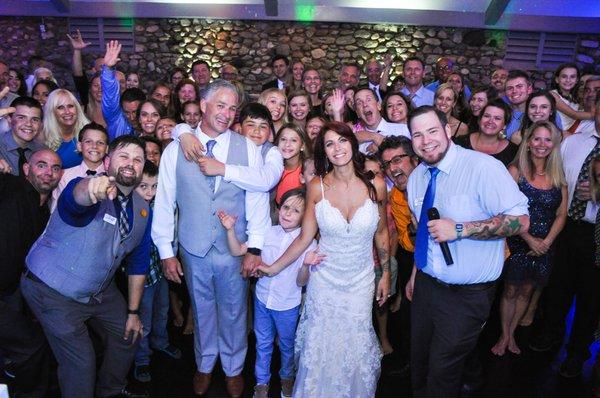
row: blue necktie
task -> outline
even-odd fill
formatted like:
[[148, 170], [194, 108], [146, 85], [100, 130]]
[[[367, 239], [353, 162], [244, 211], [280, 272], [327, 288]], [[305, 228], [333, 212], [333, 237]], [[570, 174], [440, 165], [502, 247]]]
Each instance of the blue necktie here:
[[[216, 144], [216, 140], [209, 140], [206, 145], [207, 148], [205, 156], [209, 158], [214, 158], [213, 149]], [[214, 193], [216, 181], [216, 176], [207, 176], [208, 183], [210, 187], [212, 192]]]
[[436, 178], [440, 170], [434, 167], [433, 167], [428, 169], [431, 175], [430, 179], [423, 201], [419, 219], [416, 237], [414, 258], [417, 268], [420, 269], [424, 268], [427, 264], [427, 259], [429, 238], [429, 234], [427, 224], [429, 220], [427, 213], [429, 209], [433, 206], [436, 188]]

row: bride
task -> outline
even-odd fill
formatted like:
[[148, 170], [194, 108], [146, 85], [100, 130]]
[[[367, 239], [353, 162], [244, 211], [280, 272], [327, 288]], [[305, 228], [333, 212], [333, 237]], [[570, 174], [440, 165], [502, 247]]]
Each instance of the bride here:
[[307, 189], [307, 205], [300, 234], [284, 254], [272, 266], [261, 265], [258, 270], [267, 275], [275, 275], [292, 262], [307, 248], [314, 237], [320, 231], [319, 249], [325, 258], [319, 266], [314, 267], [310, 274], [304, 307], [301, 314], [296, 336], [295, 349], [298, 370], [293, 396], [299, 398], [327, 397], [364, 398], [374, 397], [380, 371], [381, 351], [372, 324], [372, 302], [375, 288], [374, 279], [373, 241], [383, 268], [383, 276], [376, 289], [376, 298], [380, 306], [386, 301], [390, 287], [389, 268], [389, 240], [386, 225], [386, 189], [384, 181], [378, 177], [370, 181], [363, 170], [364, 160], [358, 149], [357, 138], [345, 123], [331, 122], [325, 125], [316, 139], [314, 151], [316, 172], [320, 177], [312, 180]]

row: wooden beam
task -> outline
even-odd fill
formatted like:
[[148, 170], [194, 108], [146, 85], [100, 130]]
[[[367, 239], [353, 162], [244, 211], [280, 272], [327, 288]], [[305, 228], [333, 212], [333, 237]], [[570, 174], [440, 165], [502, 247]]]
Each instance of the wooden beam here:
[[70, 12], [71, 8], [71, 5], [70, 0], [50, 0], [51, 3], [58, 12], [62, 13], [66, 13]]
[[498, 22], [505, 10], [510, 0], [491, 0], [486, 10], [485, 15], [485, 25], [494, 25]]

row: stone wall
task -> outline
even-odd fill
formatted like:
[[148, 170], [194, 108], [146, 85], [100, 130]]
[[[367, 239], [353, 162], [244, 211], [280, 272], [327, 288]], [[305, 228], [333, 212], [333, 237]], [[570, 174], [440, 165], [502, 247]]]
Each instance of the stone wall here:
[[[172, 65], [187, 67], [196, 59], [204, 59], [212, 65], [215, 78], [219, 67], [226, 62], [234, 64], [239, 70], [249, 92], [258, 92], [262, 83], [272, 79], [270, 61], [273, 55], [282, 54], [318, 68], [326, 80], [336, 81], [339, 61], [356, 61], [360, 64], [372, 57], [382, 58], [387, 53], [391, 53], [397, 61], [394, 65], [394, 74], [400, 71], [402, 58], [415, 54], [426, 60], [428, 77], [432, 78], [432, 65], [439, 56], [447, 55], [455, 59], [457, 68], [468, 83], [488, 83], [492, 68], [502, 65], [505, 43], [505, 32], [501, 31], [395, 25], [335, 23], [313, 23], [187, 19], [137, 19], [134, 26], [135, 48], [132, 53], [124, 53], [119, 67], [125, 71], [136, 70], [140, 73], [146, 88], [165, 77]], [[0, 57], [14, 66], [25, 69], [28, 56], [38, 54], [50, 61], [60, 84], [72, 87], [70, 75], [71, 50], [67, 39], [68, 21], [64, 18], [45, 18], [47, 32], [42, 40], [39, 30], [40, 18], [16, 18], [2, 17], [0, 21]], [[583, 66], [600, 68], [600, 52], [598, 45], [600, 35], [582, 37], [576, 60]], [[552, 73], [535, 71], [532, 76], [542, 84], [547, 82]], [[84, 53], [84, 65], [90, 65], [95, 57], [102, 54]]]

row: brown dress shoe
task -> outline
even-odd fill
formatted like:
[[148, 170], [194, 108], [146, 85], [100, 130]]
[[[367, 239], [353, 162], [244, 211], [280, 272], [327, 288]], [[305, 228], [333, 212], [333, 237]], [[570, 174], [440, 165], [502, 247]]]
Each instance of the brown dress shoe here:
[[236, 375], [238, 376], [228, 377], [225, 378], [227, 391], [231, 398], [241, 398], [244, 388], [244, 381], [241, 375]]
[[193, 389], [195, 394], [201, 396], [205, 394], [209, 390], [212, 374], [210, 373], [202, 373], [197, 371], [193, 378]]

